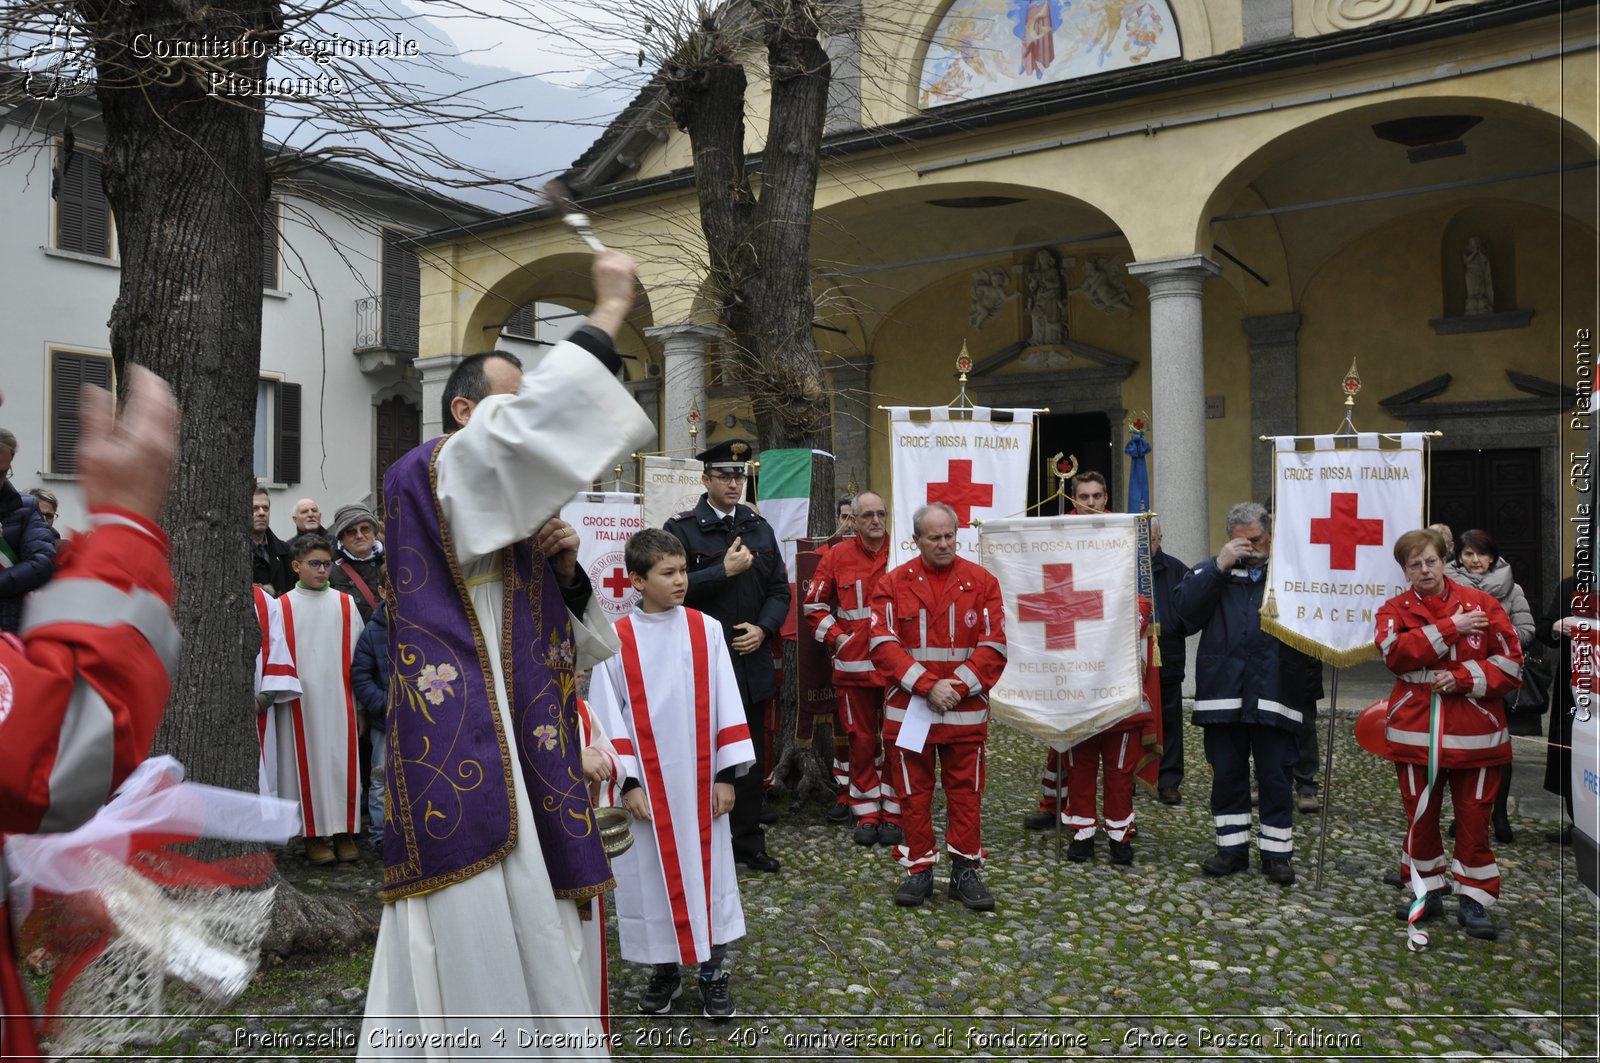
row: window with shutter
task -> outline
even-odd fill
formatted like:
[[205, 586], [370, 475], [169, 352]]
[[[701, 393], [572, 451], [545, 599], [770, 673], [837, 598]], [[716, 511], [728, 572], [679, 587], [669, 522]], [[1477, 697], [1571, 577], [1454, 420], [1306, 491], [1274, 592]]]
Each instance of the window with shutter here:
[[111, 390], [113, 379], [111, 355], [52, 349], [50, 353], [50, 471], [56, 474], [76, 474], [77, 449], [80, 438], [80, 400], [83, 387], [89, 385]]
[[277, 386], [273, 432], [274, 439], [273, 478], [275, 482], [286, 485], [299, 483], [301, 479], [301, 414], [302, 406], [301, 385], [280, 381]]
[[275, 290], [280, 289], [279, 272], [279, 218], [280, 208], [278, 202], [269, 200], [265, 205], [262, 226], [262, 284], [264, 289]]
[[502, 328], [503, 334], [512, 337], [530, 340], [537, 340], [537, 332], [536, 303], [530, 303], [520, 309]]
[[55, 188], [56, 248], [99, 257], [111, 257], [111, 215], [103, 184], [103, 165], [99, 155], [81, 148], [75, 148], [70, 155], [63, 157], [58, 154], [58, 174]]
[[420, 270], [417, 255], [400, 245], [407, 235], [386, 228], [383, 232], [383, 253], [382, 257], [383, 279], [382, 296], [383, 346], [394, 351], [417, 353], [420, 300]]

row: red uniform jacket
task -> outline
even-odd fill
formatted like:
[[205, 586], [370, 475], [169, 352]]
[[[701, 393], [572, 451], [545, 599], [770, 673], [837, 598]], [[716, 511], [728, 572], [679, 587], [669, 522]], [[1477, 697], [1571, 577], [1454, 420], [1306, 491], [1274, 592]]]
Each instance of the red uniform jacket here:
[[984, 568], [957, 556], [941, 593], [936, 593], [918, 557], [885, 574], [871, 599], [871, 658], [889, 686], [884, 717], [884, 738], [891, 743], [897, 735], [912, 693], [925, 697], [939, 679], [953, 678], [963, 696], [959, 704], [942, 716], [936, 716], [927, 741], [933, 745], [985, 740], [990, 712], [985, 693], [1000, 677], [1007, 657], [1003, 605], [998, 581]]
[[[58, 558], [55, 578], [29, 598], [23, 614], [22, 639], [0, 638], [0, 834], [71, 831], [87, 821], [147, 754], [169, 694], [181, 642], [169, 609], [175, 593], [167, 558], [168, 540], [158, 527], [128, 513], [107, 511], [94, 514], [95, 531], [77, 538]], [[19, 979], [9, 916], [0, 903], [0, 1008], [11, 1015], [0, 1023], [0, 1056], [20, 1056], [39, 1052], [28, 1016], [32, 1009]], [[0, 899], [5, 889], [5, 870], [0, 861]]]
[[[1424, 598], [1412, 590], [1388, 600], [1378, 611], [1375, 639], [1389, 668], [1398, 677], [1389, 697], [1386, 735], [1389, 760], [1427, 764], [1432, 672], [1447, 671], [1456, 679], [1457, 691], [1441, 695], [1442, 768], [1473, 768], [1508, 763], [1512, 758], [1503, 697], [1521, 685], [1521, 642], [1502, 607], [1491, 595], [1447, 580], [1442, 594]], [[1478, 636], [1462, 637], [1457, 632], [1453, 616], [1460, 608], [1487, 613], [1489, 624]]]
[[833, 685], [883, 687], [884, 681], [872, 661], [869, 644], [869, 626], [871, 597], [878, 582], [887, 572], [888, 541], [875, 553], [869, 551], [858, 537], [852, 537], [832, 546], [822, 556], [805, 597], [803, 612], [805, 623], [816, 639], [833, 651]]

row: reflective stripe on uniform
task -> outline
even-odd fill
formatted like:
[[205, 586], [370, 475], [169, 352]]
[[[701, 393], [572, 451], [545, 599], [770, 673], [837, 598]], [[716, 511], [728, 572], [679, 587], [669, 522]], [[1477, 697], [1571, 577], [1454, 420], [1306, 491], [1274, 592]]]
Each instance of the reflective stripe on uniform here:
[[869, 618], [871, 614], [870, 608], [863, 607], [856, 609], [842, 609], [838, 610], [837, 615], [840, 619], [852, 621], [865, 620]]
[[[1442, 749], [1479, 750], [1491, 749], [1509, 741], [1508, 731], [1502, 728], [1494, 732], [1475, 735], [1444, 734], [1441, 739]], [[1385, 733], [1387, 739], [1398, 744], [1411, 746], [1428, 747], [1429, 737], [1426, 731], [1416, 732], [1402, 730], [1391, 726], [1386, 728]]]
[[39, 827], [38, 833], [53, 833], [73, 830], [90, 819], [110, 795], [114, 776], [115, 735], [113, 712], [98, 692], [81, 676], [76, 682], [61, 726], [56, 755], [49, 779], [50, 801]]
[[971, 648], [918, 647], [907, 649], [908, 654], [915, 660], [929, 662], [958, 662], [963, 661], [970, 657], [973, 651]]
[[963, 663], [955, 669], [954, 676], [965, 684], [970, 692], [977, 692], [980, 688], [980, 683], [978, 678], [968, 665]]
[[171, 680], [175, 674], [182, 640], [166, 602], [153, 593], [140, 589], [124, 592], [97, 580], [68, 578], [52, 580], [26, 600], [21, 633], [25, 636], [45, 626], [61, 623], [113, 627], [126, 624], [137, 630], [158, 654]]
[[834, 659], [833, 666], [835, 670], [847, 673], [869, 673], [875, 671], [875, 666], [871, 660], [844, 660]]
[[1008, 658], [1008, 652], [1006, 644], [992, 641], [981, 641], [977, 644], [979, 648], [987, 648], [996, 652], [1003, 658]]
[[1282, 716], [1297, 723], [1303, 722], [1303, 713], [1275, 701], [1263, 698], [1258, 700], [1256, 707], [1258, 711], [1271, 713]]
[[920, 664], [913, 662], [899, 682], [908, 693], [915, 693], [915, 686], [922, 676], [926, 673], [926, 669]]
[[1487, 691], [1487, 677], [1480, 661], [1476, 660], [1467, 660], [1462, 662], [1463, 666], [1472, 676], [1472, 684], [1470, 690], [1466, 692], [1470, 697], [1483, 697]]
[[1435, 653], [1442, 654], [1446, 652], [1447, 644], [1437, 626], [1433, 624], [1428, 624], [1421, 628], [1422, 634], [1427, 638]]

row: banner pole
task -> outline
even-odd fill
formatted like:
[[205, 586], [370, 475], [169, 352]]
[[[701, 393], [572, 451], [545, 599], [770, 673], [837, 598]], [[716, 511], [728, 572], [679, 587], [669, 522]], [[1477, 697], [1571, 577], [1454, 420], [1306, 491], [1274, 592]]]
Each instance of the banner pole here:
[[1328, 837], [1328, 819], [1333, 790], [1334, 741], [1336, 730], [1336, 716], [1338, 700], [1338, 685], [1340, 669], [1336, 664], [1333, 668], [1329, 706], [1327, 711], [1328, 721], [1320, 819], [1320, 830], [1319, 849], [1314, 888], [1321, 889]]

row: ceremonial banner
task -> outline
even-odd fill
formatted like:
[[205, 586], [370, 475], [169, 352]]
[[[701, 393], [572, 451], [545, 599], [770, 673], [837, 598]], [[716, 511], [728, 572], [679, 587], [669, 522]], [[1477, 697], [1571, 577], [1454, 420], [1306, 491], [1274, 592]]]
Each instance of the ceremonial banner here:
[[1392, 553], [1398, 536], [1423, 526], [1423, 436], [1417, 432], [1389, 438], [1388, 446], [1377, 433], [1354, 436], [1355, 446], [1335, 448], [1335, 436], [1317, 436], [1306, 440], [1314, 449], [1299, 450], [1293, 436], [1275, 439], [1272, 546], [1261, 628], [1297, 649], [1340, 668], [1379, 656], [1373, 641], [1376, 611], [1386, 599], [1406, 591], [1408, 584]]
[[559, 516], [576, 530], [579, 536], [578, 565], [589, 575], [595, 599], [613, 622], [630, 612], [639, 598], [626, 571], [624, 552], [626, 542], [641, 526], [639, 495], [629, 492], [584, 492], [576, 496], [562, 508]]
[[1062, 751], [1140, 710], [1142, 676], [1136, 585], [1137, 516], [1123, 514], [995, 519], [984, 523], [981, 538], [982, 563], [998, 578], [1004, 601], [1008, 652], [1006, 669], [989, 694], [994, 717]]
[[919, 507], [938, 501], [951, 506], [958, 516], [958, 551], [969, 560], [977, 560], [978, 532], [973, 522], [1021, 515], [1026, 508], [1034, 410], [1009, 410], [1014, 420], [992, 421], [993, 411], [982, 406], [971, 410], [972, 419], [950, 420], [950, 410], [939, 406], [926, 411], [932, 420], [912, 421], [910, 407], [890, 408], [893, 499], [890, 534], [892, 568], [918, 555], [913, 533], [913, 514]]
[[656, 455], [645, 455], [642, 461], [641, 483], [643, 527], [662, 528], [668, 519], [680, 512], [694, 508], [705, 489], [702, 481], [703, 463], [694, 459], [672, 458]]
[[760, 513], [773, 528], [791, 587], [791, 606], [780, 636], [786, 639], [796, 638], [800, 598], [796, 592], [796, 542], [808, 532], [813, 452], [810, 448], [796, 449], [772, 449], [761, 452], [757, 495]]
[[[832, 680], [832, 657], [828, 650], [805, 630], [796, 638], [797, 656], [797, 693], [796, 742], [803, 747], [810, 747], [814, 728], [814, 718], [831, 718], [836, 708], [836, 695]], [[793, 572], [797, 602], [809, 594], [812, 580], [825, 549], [841, 541], [843, 537], [821, 538], [807, 538], [798, 539]]]

